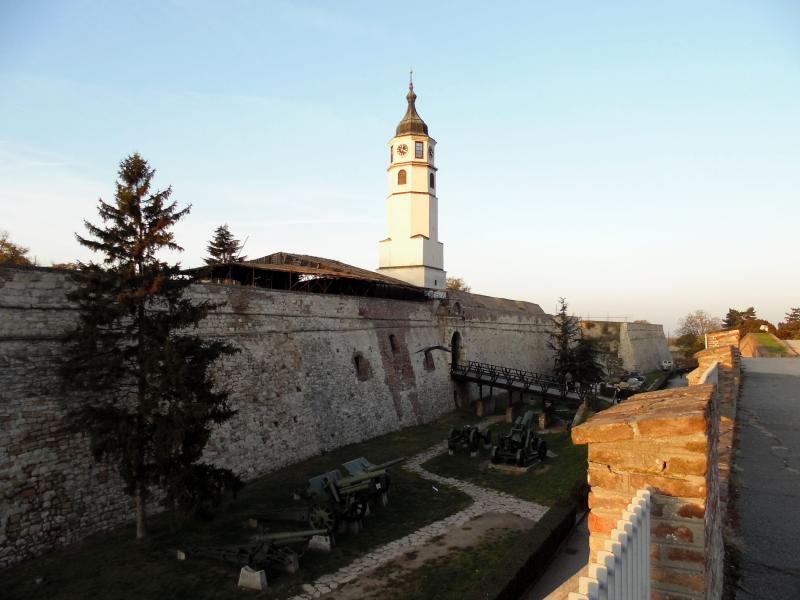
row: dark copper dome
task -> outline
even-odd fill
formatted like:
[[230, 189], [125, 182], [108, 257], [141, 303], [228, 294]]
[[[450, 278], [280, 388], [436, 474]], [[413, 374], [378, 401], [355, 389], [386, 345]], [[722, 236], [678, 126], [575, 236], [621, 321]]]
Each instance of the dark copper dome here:
[[396, 136], [411, 134], [428, 134], [428, 127], [418, 114], [415, 107], [416, 94], [413, 89], [413, 83], [409, 83], [409, 91], [406, 97], [408, 102], [408, 107], [405, 115], [396, 128]]

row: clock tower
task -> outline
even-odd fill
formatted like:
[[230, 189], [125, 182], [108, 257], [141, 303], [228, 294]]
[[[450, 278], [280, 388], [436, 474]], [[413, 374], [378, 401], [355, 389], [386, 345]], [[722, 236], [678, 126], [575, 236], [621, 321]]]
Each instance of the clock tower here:
[[438, 200], [436, 194], [435, 140], [428, 135], [428, 127], [417, 113], [415, 105], [416, 95], [411, 81], [407, 97], [408, 107], [405, 115], [396, 128], [396, 134], [389, 142], [389, 151], [387, 214], [387, 238], [380, 242], [379, 272], [421, 287], [440, 289], [445, 287], [446, 274], [443, 268], [443, 244], [438, 241]]

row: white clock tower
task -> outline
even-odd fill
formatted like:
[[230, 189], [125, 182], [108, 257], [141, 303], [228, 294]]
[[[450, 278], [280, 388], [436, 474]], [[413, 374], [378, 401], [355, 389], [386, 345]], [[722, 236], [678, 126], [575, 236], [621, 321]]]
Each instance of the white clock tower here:
[[416, 95], [411, 81], [407, 97], [408, 105], [407, 112], [396, 128], [396, 135], [390, 141], [390, 164], [388, 168], [389, 190], [387, 201], [387, 221], [388, 237], [380, 242], [379, 272], [421, 287], [440, 289], [445, 287], [446, 274], [443, 268], [443, 244], [438, 241], [438, 200], [436, 194], [435, 140], [428, 135], [428, 128], [417, 112], [415, 106]]

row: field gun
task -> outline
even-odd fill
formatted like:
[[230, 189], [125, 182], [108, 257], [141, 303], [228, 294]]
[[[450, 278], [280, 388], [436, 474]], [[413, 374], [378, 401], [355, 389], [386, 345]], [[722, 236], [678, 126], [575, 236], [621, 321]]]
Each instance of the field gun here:
[[254, 543], [250, 545], [234, 546], [189, 546], [184, 550], [177, 550], [177, 558], [182, 561], [191, 558], [199, 558], [215, 560], [231, 563], [240, 566], [248, 566], [257, 570], [276, 566], [290, 572], [295, 572], [299, 567], [299, 558], [304, 552], [311, 538], [317, 535], [323, 536], [328, 534], [325, 529], [311, 529], [299, 531], [271, 532], [264, 533], [254, 536]]
[[533, 456], [542, 460], [546, 459], [547, 451], [545, 440], [535, 435], [535, 416], [533, 411], [527, 411], [523, 416], [519, 416], [514, 422], [509, 433], [500, 437], [497, 444], [493, 448], [491, 454], [491, 462], [495, 464], [500, 463], [512, 463], [522, 467], [528, 465]]
[[469, 450], [471, 456], [476, 456], [482, 443], [484, 447], [491, 447], [491, 434], [490, 430], [482, 431], [477, 426], [469, 425], [464, 425], [461, 429], [451, 428], [449, 432], [447, 441], [448, 451], [451, 455], [459, 448], [464, 448]]
[[389, 501], [387, 493], [390, 483], [388, 469], [406, 459], [402, 458], [375, 465], [362, 456], [344, 464], [345, 475], [338, 468], [308, 479], [308, 487], [299, 496], [307, 502], [304, 506], [292, 507], [279, 511], [254, 515], [250, 524], [266, 521], [305, 521], [314, 529], [324, 529], [329, 533], [335, 531], [340, 524], [357, 523], [368, 514], [370, 501], [379, 498], [384, 505]]

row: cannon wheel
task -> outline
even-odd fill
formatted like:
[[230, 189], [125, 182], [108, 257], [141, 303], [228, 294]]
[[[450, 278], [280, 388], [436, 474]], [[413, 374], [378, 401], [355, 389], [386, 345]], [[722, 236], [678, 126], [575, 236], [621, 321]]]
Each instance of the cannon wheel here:
[[492, 446], [492, 436], [491, 431], [487, 429], [483, 435], [484, 445], [485, 448], [488, 448]]
[[455, 450], [457, 443], [458, 432], [455, 428], [451, 428], [448, 434], [447, 445], [449, 450]]
[[493, 464], [497, 464], [499, 461], [498, 454], [498, 450], [499, 450], [498, 446], [493, 446], [490, 457]]
[[516, 451], [516, 462], [518, 466], [523, 467], [525, 464], [525, 453], [522, 448]]
[[468, 440], [468, 445], [470, 452], [476, 452], [479, 447], [479, 442], [478, 438], [479, 434], [477, 429], [470, 429]]
[[333, 531], [336, 525], [336, 520], [335, 513], [327, 507], [316, 505], [309, 508], [308, 519], [308, 523], [312, 529], [324, 529], [329, 532]]
[[547, 456], [547, 448], [546, 443], [543, 439], [539, 439], [538, 441], [537, 454], [539, 459], [543, 461]]

